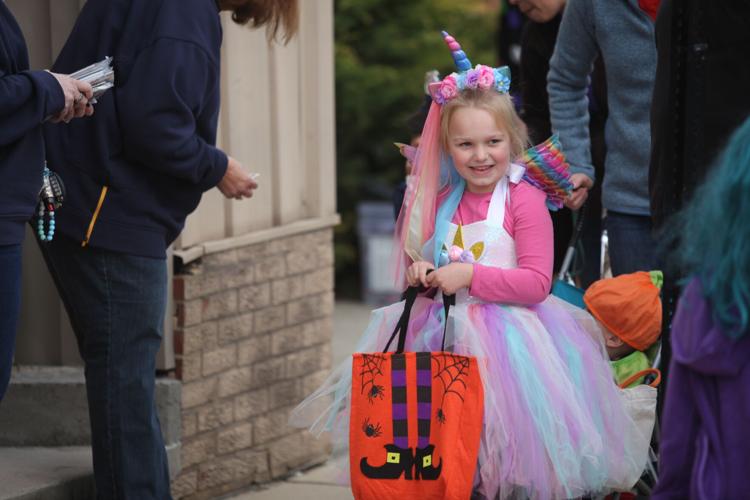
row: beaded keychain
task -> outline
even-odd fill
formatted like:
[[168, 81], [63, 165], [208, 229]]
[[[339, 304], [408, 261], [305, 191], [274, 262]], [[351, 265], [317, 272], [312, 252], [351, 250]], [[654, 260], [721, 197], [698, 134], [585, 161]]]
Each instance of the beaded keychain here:
[[[64, 187], [61, 180], [58, 175], [48, 169], [46, 162], [43, 173], [43, 184], [39, 194], [39, 202], [37, 216], [37, 234], [40, 240], [47, 243], [53, 239], [55, 231], [55, 210], [61, 208], [64, 195]], [[48, 218], [48, 226], [45, 232], [45, 218]]]

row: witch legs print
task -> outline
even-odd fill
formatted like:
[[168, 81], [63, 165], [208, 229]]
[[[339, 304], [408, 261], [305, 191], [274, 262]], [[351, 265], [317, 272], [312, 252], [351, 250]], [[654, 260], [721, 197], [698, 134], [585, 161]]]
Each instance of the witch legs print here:
[[[393, 442], [385, 445], [385, 464], [376, 467], [369, 464], [367, 456], [360, 459], [360, 470], [366, 477], [374, 479], [396, 479], [402, 476], [408, 480], [437, 480], [442, 468], [442, 457], [437, 467], [433, 466], [434, 444], [430, 444], [430, 429], [432, 409], [432, 379], [431, 354], [423, 352], [409, 358], [416, 363], [417, 428], [418, 436], [416, 449], [409, 448], [409, 414], [407, 392], [407, 357], [403, 354], [394, 354], [391, 359], [391, 403]], [[367, 423], [370, 419], [366, 419], [366, 424], [363, 430], [367, 436], [373, 436], [375, 427]]]
[[435, 480], [439, 477], [442, 469], [442, 457], [436, 467], [433, 458], [435, 445], [429, 443], [430, 439], [430, 429], [432, 414], [432, 357], [430, 353], [422, 352], [416, 354], [417, 392], [417, 412], [418, 442], [415, 454], [415, 479]]
[[[441, 338], [446, 334], [445, 326], [452, 300], [445, 299], [438, 317], [433, 314], [436, 301], [418, 296], [416, 288], [409, 288], [405, 301], [380, 311], [388, 311], [387, 326], [389, 334], [361, 345], [351, 359], [335, 370], [321, 388], [295, 409], [292, 419], [295, 423], [314, 415], [320, 429], [330, 428], [334, 450], [348, 450], [347, 454], [335, 453], [334, 462], [347, 469], [355, 500], [380, 500], [404, 496], [424, 500], [466, 500], [471, 494], [477, 462], [483, 418], [484, 391], [476, 358], [442, 351], [442, 342], [412, 350], [412, 340], [422, 337], [423, 329], [440, 329]], [[417, 316], [414, 321], [409, 321], [412, 308]], [[398, 339], [395, 352], [388, 349]], [[329, 410], [320, 413], [322, 404]]]

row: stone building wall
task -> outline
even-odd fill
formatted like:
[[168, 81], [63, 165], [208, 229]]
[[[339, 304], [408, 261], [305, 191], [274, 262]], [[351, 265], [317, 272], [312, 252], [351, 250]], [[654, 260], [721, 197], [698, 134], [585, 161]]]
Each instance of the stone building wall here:
[[174, 276], [175, 324], [175, 347], [178, 378], [182, 379], [182, 471], [173, 483], [174, 498], [199, 499], [212, 498], [254, 483], [261, 483], [285, 476], [292, 470], [325, 460], [329, 444], [286, 424], [290, 410], [321, 383], [330, 369], [334, 278], [332, 229], [327, 228], [206, 255]]

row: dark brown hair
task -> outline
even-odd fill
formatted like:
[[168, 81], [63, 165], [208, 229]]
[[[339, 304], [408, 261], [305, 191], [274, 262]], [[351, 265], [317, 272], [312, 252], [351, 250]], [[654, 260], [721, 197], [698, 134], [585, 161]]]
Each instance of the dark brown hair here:
[[280, 40], [286, 44], [296, 33], [298, 26], [298, 0], [219, 0], [220, 10], [232, 10], [232, 20], [237, 23], [243, 25], [250, 23], [253, 28], [258, 28], [265, 25], [269, 41], [276, 39], [282, 26], [284, 34]]

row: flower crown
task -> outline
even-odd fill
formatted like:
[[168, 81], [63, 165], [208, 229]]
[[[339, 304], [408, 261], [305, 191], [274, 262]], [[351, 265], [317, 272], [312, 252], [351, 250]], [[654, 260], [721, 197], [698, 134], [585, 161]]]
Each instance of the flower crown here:
[[510, 88], [510, 69], [506, 66], [495, 68], [479, 64], [472, 68], [471, 63], [458, 42], [447, 31], [442, 31], [442, 35], [451, 52], [458, 71], [446, 76], [442, 81], [429, 84], [428, 89], [431, 96], [436, 103], [442, 105], [454, 98], [462, 91], [466, 89], [493, 89], [499, 93], [504, 94], [508, 93]]

